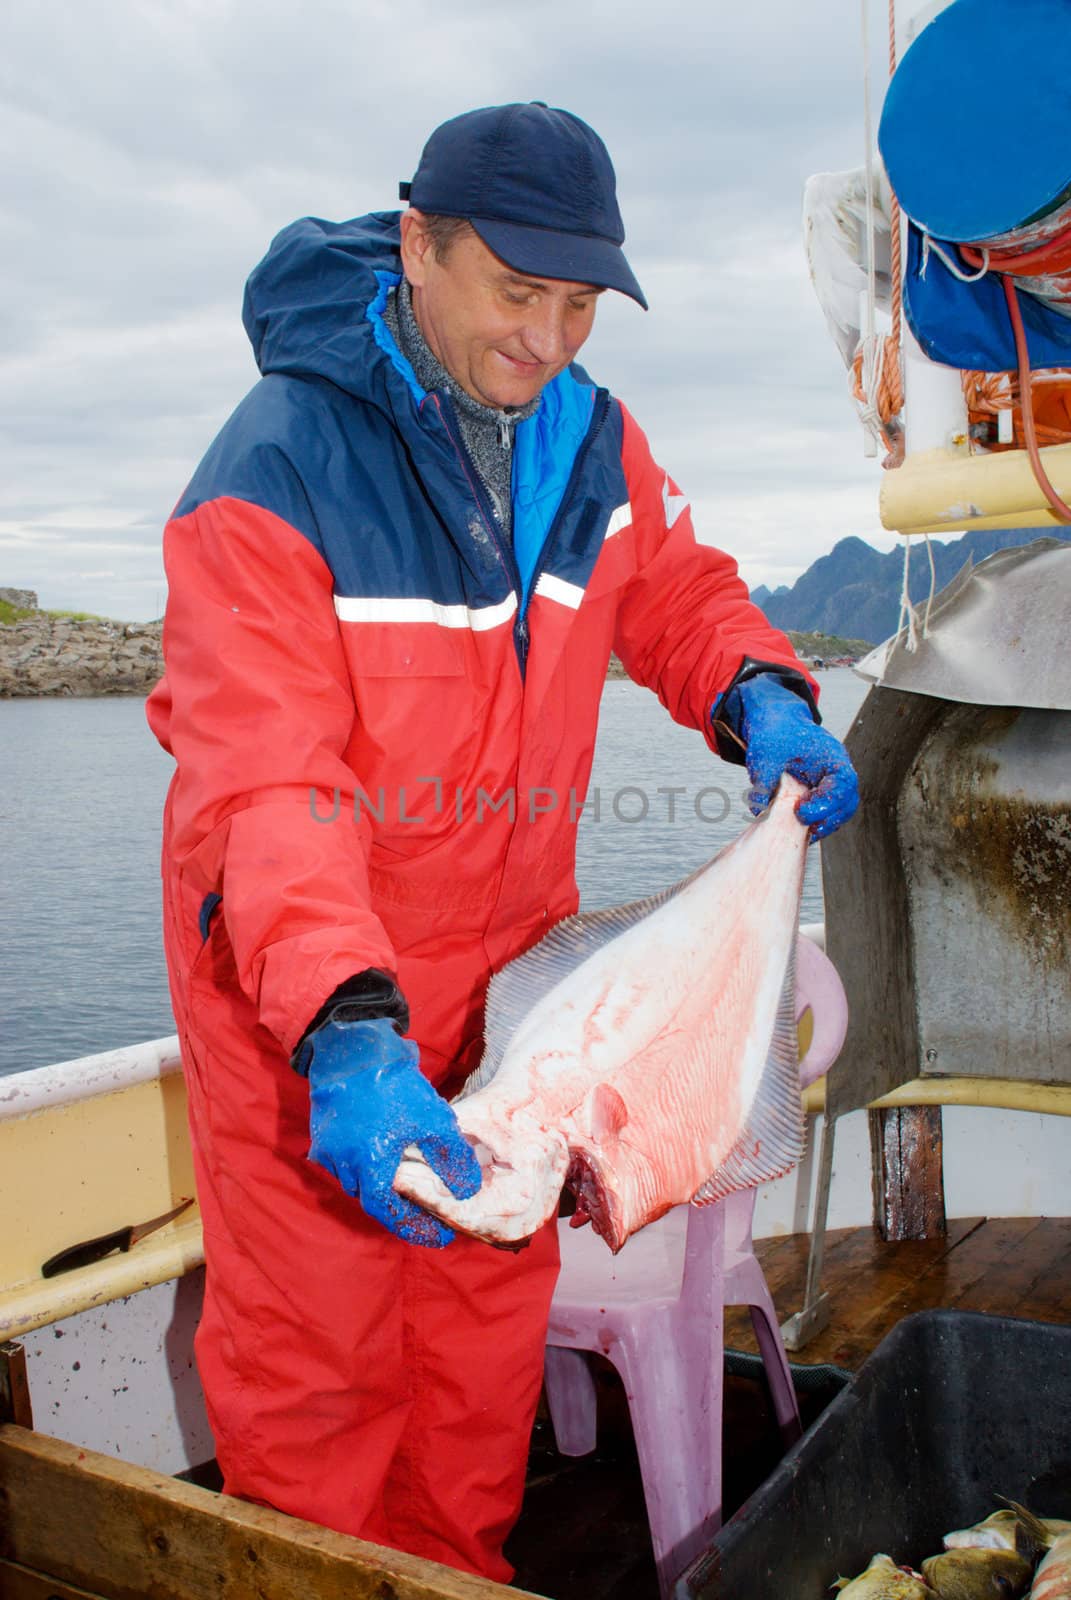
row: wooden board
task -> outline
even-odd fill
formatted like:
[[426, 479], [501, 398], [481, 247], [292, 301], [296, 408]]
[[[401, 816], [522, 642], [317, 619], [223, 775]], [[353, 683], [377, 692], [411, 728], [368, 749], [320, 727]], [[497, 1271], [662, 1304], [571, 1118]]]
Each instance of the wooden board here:
[[874, 1173], [875, 1221], [886, 1240], [916, 1240], [942, 1237], [947, 1232], [944, 1200], [942, 1114], [940, 1106], [895, 1108], [872, 1113], [870, 1121]]
[[516, 1600], [519, 1590], [345, 1536], [272, 1510], [225, 1497], [11, 1425], [0, 1426], [0, 1594], [31, 1600], [46, 1595], [99, 1597], [108, 1600], [311, 1600]]
[[[946, 1236], [922, 1241], [886, 1242], [875, 1228], [830, 1230], [823, 1281], [831, 1296], [832, 1324], [792, 1360], [809, 1365], [830, 1363], [855, 1371], [901, 1318], [917, 1311], [941, 1307], [1055, 1322], [1071, 1322], [1071, 1218], [961, 1219], [949, 1219]], [[756, 1251], [782, 1320], [799, 1307], [806, 1273], [809, 1235], [797, 1234], [756, 1240]], [[741, 1307], [726, 1311], [725, 1341], [728, 1348], [757, 1352], [748, 1312]]]
[[32, 1428], [32, 1410], [28, 1384], [25, 1353], [23, 1346], [15, 1341], [0, 1342], [0, 1423], [12, 1422], [26, 1428]]
[[107, 1600], [97, 1592], [62, 1583], [51, 1577], [43, 1576], [17, 1564], [0, 1560], [0, 1596], [5, 1600]]

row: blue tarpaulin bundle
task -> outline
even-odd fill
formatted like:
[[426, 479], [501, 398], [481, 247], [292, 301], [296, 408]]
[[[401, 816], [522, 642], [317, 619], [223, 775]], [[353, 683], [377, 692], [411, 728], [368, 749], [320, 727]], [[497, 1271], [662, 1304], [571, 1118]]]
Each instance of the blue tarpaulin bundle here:
[[[924, 248], [926, 234], [968, 275], [972, 269], [957, 259], [955, 244], [994, 240], [1069, 203], [1071, 194], [1071, 0], [955, 0], [924, 29], [904, 57], [887, 92], [878, 141], [892, 187], [910, 221], [904, 289], [904, 310], [915, 337], [931, 359], [960, 368], [1002, 372], [1016, 367], [1015, 346], [1000, 278], [994, 271], [972, 282], [962, 282], [935, 252]], [[1038, 299], [1023, 294], [1020, 303], [1033, 367], [1071, 366], [1071, 319]]]

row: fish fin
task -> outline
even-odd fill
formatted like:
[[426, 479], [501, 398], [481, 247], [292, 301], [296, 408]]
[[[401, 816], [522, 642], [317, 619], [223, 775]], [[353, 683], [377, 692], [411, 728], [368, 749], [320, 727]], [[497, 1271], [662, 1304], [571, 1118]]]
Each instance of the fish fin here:
[[628, 1109], [622, 1096], [610, 1083], [599, 1083], [592, 1091], [589, 1103], [589, 1114], [592, 1137], [597, 1141], [619, 1135], [629, 1120]]
[[741, 1131], [724, 1161], [694, 1195], [692, 1204], [710, 1204], [738, 1189], [747, 1188], [781, 1175], [799, 1161], [804, 1147], [804, 1126], [799, 1083], [798, 1041], [795, 1018], [795, 978], [796, 944], [793, 939], [766, 1062], [755, 1098]]
[[485, 1086], [496, 1074], [512, 1037], [532, 1009], [584, 961], [680, 893], [713, 865], [710, 861], [678, 883], [647, 898], [617, 907], [573, 915], [561, 921], [538, 943], [495, 973], [488, 987], [485, 1010], [485, 1049], [479, 1065], [463, 1086], [459, 1099]]
[[1014, 1544], [1016, 1553], [1028, 1560], [1034, 1560], [1053, 1543], [1053, 1536], [1043, 1521], [1024, 1506], [1017, 1502], [1000, 1495], [996, 1496], [1015, 1513], [1016, 1521]]

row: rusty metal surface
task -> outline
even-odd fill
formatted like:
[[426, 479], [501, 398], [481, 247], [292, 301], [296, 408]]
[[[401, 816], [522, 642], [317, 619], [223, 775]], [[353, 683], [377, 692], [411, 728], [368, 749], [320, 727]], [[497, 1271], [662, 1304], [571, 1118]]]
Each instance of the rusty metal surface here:
[[877, 687], [867, 698], [846, 740], [859, 772], [864, 801], [858, 819], [822, 846], [827, 949], [845, 984], [851, 1018], [844, 1049], [827, 1082], [827, 1108], [833, 1118], [864, 1105], [916, 1077], [949, 1074], [1056, 1083], [1071, 1082], [1071, 713], [968, 706]]
[[1071, 1082], [1071, 713], [956, 705], [923, 741], [904, 783], [897, 809], [905, 873], [918, 1031], [918, 1074], [963, 1074], [1045, 1082]]
[[856, 669], [861, 675], [890, 688], [969, 704], [1071, 710], [1071, 652], [1068, 648], [1068, 618], [1071, 613], [1071, 544], [1043, 537], [1023, 546], [1000, 551], [973, 567], [969, 562], [935, 599], [930, 616], [928, 635], [913, 654], [906, 649], [906, 632], [878, 647]]
[[[1071, 675], [1066, 623], [1071, 615], [1071, 546], [1045, 538], [964, 569], [942, 593], [930, 616], [929, 636], [912, 655], [899, 637], [869, 656], [859, 669], [875, 681], [845, 740], [859, 775], [863, 803], [856, 818], [821, 847], [827, 948], [848, 993], [849, 1025], [842, 1053], [828, 1076], [822, 1154], [805, 1303], [793, 1330], [804, 1345], [816, 1320], [836, 1120], [915, 1079], [945, 1075], [1071, 1083]], [[876, 1216], [889, 1226], [894, 1200], [901, 1212], [890, 1231], [940, 1228], [940, 1150], [936, 1119], [915, 1116], [912, 1148], [904, 1149], [904, 1118], [872, 1122]]]
[[849, 1006], [848, 1030], [842, 1052], [827, 1077], [826, 1107], [829, 1120], [863, 1106], [919, 1075], [919, 1053], [908, 895], [898, 828], [899, 796], [921, 742], [950, 711], [947, 701], [876, 687], [868, 694], [845, 740], [858, 773], [863, 801], [856, 819], [823, 843], [821, 860], [826, 914], [826, 949], [844, 984]]

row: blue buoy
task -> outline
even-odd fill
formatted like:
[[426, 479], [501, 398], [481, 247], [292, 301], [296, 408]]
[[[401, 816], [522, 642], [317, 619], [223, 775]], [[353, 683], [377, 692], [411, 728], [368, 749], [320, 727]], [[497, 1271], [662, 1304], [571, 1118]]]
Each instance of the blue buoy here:
[[956, 0], [923, 29], [903, 58], [888, 89], [879, 128], [879, 146], [890, 181], [904, 211], [921, 228], [942, 241], [969, 242], [999, 237], [1071, 198], [1071, 33], [1071, 0]]

